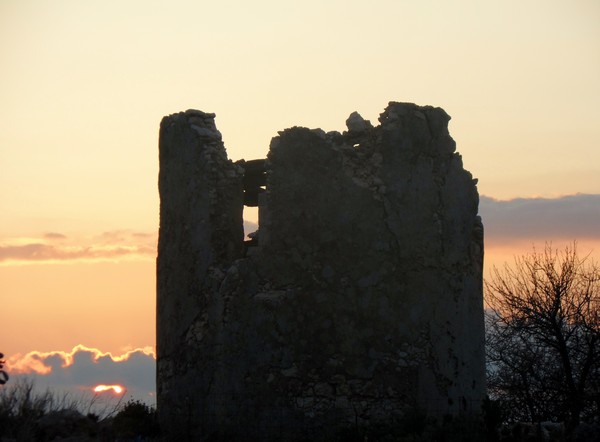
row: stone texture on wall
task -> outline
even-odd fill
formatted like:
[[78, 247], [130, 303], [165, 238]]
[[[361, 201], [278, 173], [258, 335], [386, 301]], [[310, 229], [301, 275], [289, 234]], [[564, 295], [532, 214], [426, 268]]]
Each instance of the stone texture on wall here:
[[245, 161], [228, 161], [213, 115], [193, 110], [165, 117], [161, 123], [159, 188], [161, 199], [157, 303], [157, 380], [159, 417], [167, 436], [202, 440], [217, 434], [261, 439], [323, 435], [342, 428], [391, 422], [416, 406], [435, 415], [478, 412], [485, 392], [482, 285], [483, 229], [478, 213], [477, 183], [465, 169], [447, 128], [450, 117], [440, 108], [392, 102], [382, 114], [376, 127], [354, 112], [346, 122], [348, 130], [342, 133], [296, 127], [284, 130], [272, 140], [266, 163], [266, 189], [259, 194], [259, 230], [252, 244], [244, 243], [242, 228]]

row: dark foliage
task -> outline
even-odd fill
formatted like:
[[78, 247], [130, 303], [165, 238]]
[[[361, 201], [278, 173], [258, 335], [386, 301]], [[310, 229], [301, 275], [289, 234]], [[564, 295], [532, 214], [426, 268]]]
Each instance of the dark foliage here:
[[543, 251], [516, 258], [514, 267], [506, 265], [502, 271], [494, 268], [492, 278], [486, 282], [487, 322], [486, 348], [488, 364], [488, 390], [491, 398], [504, 402], [508, 420], [514, 422], [540, 422], [544, 421], [565, 422], [570, 432], [582, 421], [593, 422], [600, 414], [600, 267], [588, 258], [579, 258], [574, 244], [563, 251], [555, 251], [548, 244]]
[[33, 441], [75, 440], [80, 441], [134, 441], [139, 442], [157, 440], [158, 428], [154, 409], [139, 401], [131, 400], [123, 405], [115, 404], [112, 409], [106, 409], [101, 412], [102, 417], [89, 412], [94, 403], [94, 397], [89, 401], [73, 399], [67, 395], [62, 396], [48, 390], [39, 392], [31, 380], [19, 379], [17, 381], [0, 389], [0, 440]]
[[129, 400], [123, 407], [114, 417], [112, 427], [116, 435], [122, 440], [123, 438], [139, 440], [143, 438], [149, 439], [158, 435], [158, 429], [157, 418], [155, 410], [146, 404], [136, 400]]

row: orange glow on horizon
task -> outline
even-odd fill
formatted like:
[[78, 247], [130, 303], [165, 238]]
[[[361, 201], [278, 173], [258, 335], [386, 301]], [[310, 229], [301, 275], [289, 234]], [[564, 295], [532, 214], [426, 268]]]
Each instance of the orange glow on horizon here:
[[96, 393], [101, 393], [109, 391], [113, 390], [112, 391], [116, 394], [120, 394], [124, 393], [125, 389], [123, 386], [119, 385], [105, 385], [101, 384], [94, 387], [93, 391]]

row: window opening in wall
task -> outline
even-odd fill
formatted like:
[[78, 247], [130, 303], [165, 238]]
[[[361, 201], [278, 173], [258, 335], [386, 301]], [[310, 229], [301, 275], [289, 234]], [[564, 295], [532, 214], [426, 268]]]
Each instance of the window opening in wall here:
[[248, 219], [251, 222], [256, 222], [256, 229], [250, 232], [246, 232], [246, 226], [250, 226], [250, 223], [244, 223], [246, 237], [245, 242], [246, 248], [258, 245], [259, 228], [258, 223], [258, 210], [260, 195], [266, 190], [266, 178], [265, 159], [257, 159], [244, 162], [244, 167], [245, 171], [243, 180], [244, 196], [244, 210], [243, 212], [244, 220]]
[[251, 239], [248, 236], [258, 231], [259, 224], [258, 211], [258, 207], [243, 206], [243, 219], [244, 235], [245, 241], [249, 241]]

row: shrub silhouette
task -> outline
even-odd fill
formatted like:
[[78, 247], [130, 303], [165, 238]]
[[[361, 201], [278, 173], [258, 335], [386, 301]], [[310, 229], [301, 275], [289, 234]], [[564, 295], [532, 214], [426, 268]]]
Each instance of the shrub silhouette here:
[[113, 423], [113, 429], [116, 435], [120, 437], [127, 438], [152, 437], [158, 435], [158, 426], [156, 416], [156, 412], [153, 408], [138, 400], [129, 400], [117, 414], [114, 418]]
[[[96, 402], [96, 396], [90, 399], [73, 397], [67, 393], [62, 395], [49, 389], [39, 391], [33, 380], [26, 378], [17, 378], [15, 382], [0, 389], [0, 440], [30, 441], [40, 442], [56, 440], [105, 440], [134, 441], [138, 442], [153, 440], [158, 433], [154, 409], [139, 401], [131, 400], [124, 404], [108, 405], [104, 408]], [[92, 411], [100, 413], [95, 415]]]

